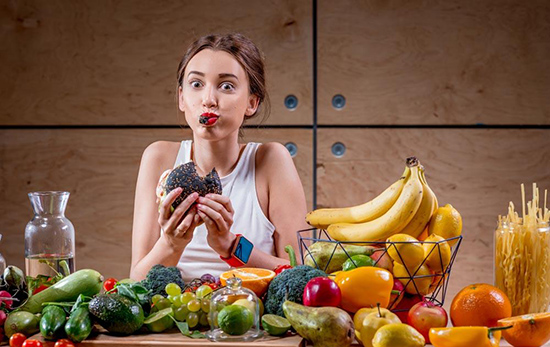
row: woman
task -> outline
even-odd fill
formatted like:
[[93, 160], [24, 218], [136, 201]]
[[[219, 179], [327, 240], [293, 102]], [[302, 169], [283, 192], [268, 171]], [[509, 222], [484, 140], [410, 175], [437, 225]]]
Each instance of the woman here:
[[[209, 272], [216, 276], [234, 266], [241, 265], [271, 269], [289, 262], [283, 248], [289, 244], [297, 248], [296, 230], [308, 227], [304, 220], [306, 209], [305, 197], [297, 171], [286, 148], [278, 143], [238, 143], [240, 130], [246, 120], [255, 116], [267, 97], [263, 63], [260, 52], [250, 40], [239, 34], [211, 35], [200, 38], [189, 47], [178, 68], [178, 105], [194, 135], [192, 141], [172, 142], [160, 141], [149, 145], [143, 153], [137, 181], [133, 227], [131, 278], [141, 281], [153, 265], [179, 266], [185, 282]], [[191, 160], [202, 177], [215, 168], [222, 181], [223, 195], [211, 194], [200, 198], [197, 193], [190, 195], [171, 214], [170, 205], [182, 191], [175, 189], [158, 206], [155, 193], [159, 178], [164, 171]]]

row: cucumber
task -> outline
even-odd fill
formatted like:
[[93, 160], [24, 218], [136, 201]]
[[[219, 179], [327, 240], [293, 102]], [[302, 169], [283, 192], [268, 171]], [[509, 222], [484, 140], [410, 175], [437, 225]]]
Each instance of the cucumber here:
[[52, 286], [30, 297], [28, 301], [19, 310], [35, 313], [41, 312], [43, 308], [42, 304], [46, 302], [58, 302], [75, 301], [81, 293], [86, 296], [93, 296], [101, 291], [103, 278], [99, 272], [91, 269], [84, 269], [75, 272], [57, 282]]
[[44, 308], [42, 316], [39, 325], [40, 331], [43, 337], [47, 340], [55, 340], [63, 337], [64, 333], [64, 328], [66, 321], [66, 315], [64, 309], [58, 306], [50, 305]]
[[67, 322], [65, 325], [65, 331], [69, 339], [74, 342], [78, 343], [87, 338], [92, 330], [92, 322], [88, 307], [82, 306], [75, 310], [71, 313]]

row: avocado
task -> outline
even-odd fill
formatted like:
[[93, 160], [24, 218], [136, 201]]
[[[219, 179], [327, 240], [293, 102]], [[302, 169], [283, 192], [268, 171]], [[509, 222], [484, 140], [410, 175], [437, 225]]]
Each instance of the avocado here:
[[198, 192], [200, 196], [204, 196], [209, 193], [222, 194], [222, 185], [218, 174], [215, 168], [203, 178], [197, 173], [195, 165], [192, 161], [178, 166], [171, 171], [167, 177], [164, 186], [166, 195], [171, 191], [179, 187], [183, 189], [182, 193], [175, 200], [172, 205], [174, 209], [188, 196], [194, 192]]
[[113, 334], [122, 335], [129, 335], [140, 329], [144, 321], [144, 313], [140, 304], [133, 301], [128, 298], [118, 294], [101, 294], [93, 298], [89, 304], [89, 312], [95, 317], [97, 322], [108, 331]]

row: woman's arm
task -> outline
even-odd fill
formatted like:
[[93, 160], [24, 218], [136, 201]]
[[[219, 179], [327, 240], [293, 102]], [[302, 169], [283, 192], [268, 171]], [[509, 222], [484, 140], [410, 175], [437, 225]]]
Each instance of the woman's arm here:
[[[166, 169], [171, 167], [178, 148], [172, 143], [166, 142], [154, 142], [144, 151], [139, 170], [135, 196], [132, 238], [132, 257], [130, 277], [135, 280], [140, 280], [144, 278], [151, 267], [157, 264], [162, 264], [166, 266], [175, 266], [180, 258], [185, 247], [191, 240], [194, 229], [198, 221], [198, 216], [194, 209], [187, 211], [199, 195], [194, 194], [185, 199], [172, 214], [169, 207], [181, 192], [181, 189], [170, 192], [159, 208], [156, 198], [156, 187], [161, 174]], [[160, 234], [160, 225], [163, 225], [164, 233]]]
[[[288, 256], [284, 251], [285, 245], [292, 245], [296, 251], [298, 246], [296, 231], [309, 227], [305, 222], [306, 204], [303, 188], [292, 159], [285, 147], [277, 143], [269, 143], [261, 146], [256, 155], [256, 186], [260, 203], [268, 218], [275, 225], [274, 242], [277, 256], [273, 256], [254, 247], [247, 266], [272, 269], [279, 265], [288, 263]], [[227, 197], [219, 195], [213, 195], [198, 199], [198, 214], [204, 221], [209, 232], [208, 241], [210, 246], [223, 257], [228, 257], [236, 236], [229, 231], [233, 221], [233, 209], [230, 201]]]

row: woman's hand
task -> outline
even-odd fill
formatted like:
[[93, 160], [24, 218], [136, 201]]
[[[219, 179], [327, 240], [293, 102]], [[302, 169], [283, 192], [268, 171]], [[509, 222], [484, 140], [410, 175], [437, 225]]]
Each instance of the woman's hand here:
[[234, 211], [230, 199], [225, 196], [217, 194], [208, 194], [204, 197], [199, 197], [197, 204], [197, 212], [199, 217], [203, 220], [208, 231], [207, 237], [207, 241], [210, 247], [225, 258], [229, 257], [231, 253], [231, 247], [236, 236], [230, 232], [231, 227], [233, 224], [233, 219]]
[[163, 231], [162, 236], [173, 249], [179, 250], [183, 250], [188, 243], [192, 240], [194, 230], [201, 221], [195, 207], [190, 208], [199, 196], [197, 192], [193, 193], [180, 203], [176, 209], [171, 213], [171, 205], [182, 192], [182, 188], [176, 188], [169, 193], [160, 206], [158, 223]]

